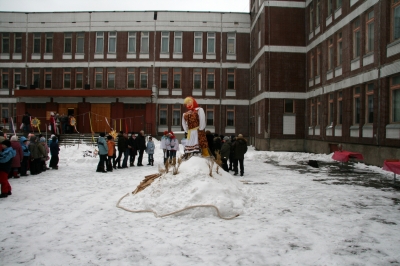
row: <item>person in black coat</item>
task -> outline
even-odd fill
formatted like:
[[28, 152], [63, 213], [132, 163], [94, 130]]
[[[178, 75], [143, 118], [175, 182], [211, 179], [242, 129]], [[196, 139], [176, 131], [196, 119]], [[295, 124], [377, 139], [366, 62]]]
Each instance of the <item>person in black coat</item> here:
[[53, 136], [50, 145], [50, 151], [51, 157], [50, 161], [49, 166], [50, 167], [53, 169], [57, 170], [58, 169], [59, 155], [59, 147], [58, 143], [57, 138], [56, 136]]
[[23, 128], [24, 136], [26, 137], [30, 131], [30, 114], [27, 112], [26, 111], [22, 118]]
[[214, 150], [216, 154], [217, 151], [220, 152], [222, 144], [222, 141], [219, 135], [218, 134], [214, 134], [213, 144], [214, 146]]
[[142, 162], [144, 150], [146, 149], [146, 143], [145, 139], [144, 132], [145, 131], [141, 130], [137, 138], [136, 139], [137, 148], [139, 152], [139, 154], [137, 166], [143, 166]]
[[235, 160], [234, 163], [234, 171], [235, 171], [234, 175], [237, 175], [238, 173], [238, 162], [240, 165], [240, 176], [243, 176], [244, 172], [244, 155], [247, 151], [247, 140], [243, 138], [243, 134], [239, 134], [234, 144], [232, 144], [232, 148], [234, 151], [234, 156]]
[[214, 138], [214, 137], [208, 129], [206, 132], [206, 137], [208, 144], [208, 146], [213, 156], [215, 157], [214, 140], [213, 142]]
[[137, 154], [137, 149], [136, 136], [132, 131], [131, 135], [128, 140], [128, 147], [130, 150], [130, 158], [129, 163], [130, 161], [130, 166], [134, 166], [134, 164], [135, 158]]
[[[126, 136], [125, 137], [123, 131], [120, 131], [118, 135], [118, 143], [117, 148], [118, 146], [118, 156], [116, 160], [117, 164], [118, 162], [118, 167], [119, 169], [128, 167], [127, 166], [127, 165], [124, 165], [124, 163], [126, 164], [127, 160], [125, 153], [128, 146], [128, 142]], [[124, 157], [123, 162], [121, 167], [121, 159], [123, 154], [124, 154]]]
[[[229, 163], [229, 169], [227, 169], [231, 171], [234, 170], [234, 150], [232, 149], [230, 150]], [[231, 135], [231, 139], [230, 140], [231, 146], [233, 145], [236, 139], [235, 135]]]

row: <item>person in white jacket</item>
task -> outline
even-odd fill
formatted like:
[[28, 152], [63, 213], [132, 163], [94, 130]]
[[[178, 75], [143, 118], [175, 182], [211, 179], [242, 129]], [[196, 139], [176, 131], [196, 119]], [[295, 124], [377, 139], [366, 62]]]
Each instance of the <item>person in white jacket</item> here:
[[210, 155], [208, 151], [208, 144], [205, 133], [206, 121], [205, 114], [203, 108], [199, 107], [196, 101], [193, 97], [187, 97], [184, 101], [188, 111], [183, 114], [182, 121], [182, 126], [184, 130], [187, 134], [187, 142], [185, 148], [185, 154], [194, 153], [200, 153], [205, 157], [209, 157]]
[[160, 144], [160, 148], [163, 150], [164, 158], [164, 164], [166, 163], [167, 159], [169, 156], [166, 145], [166, 141], [167, 141], [169, 137], [169, 133], [168, 131], [164, 131], [164, 134], [161, 138]]

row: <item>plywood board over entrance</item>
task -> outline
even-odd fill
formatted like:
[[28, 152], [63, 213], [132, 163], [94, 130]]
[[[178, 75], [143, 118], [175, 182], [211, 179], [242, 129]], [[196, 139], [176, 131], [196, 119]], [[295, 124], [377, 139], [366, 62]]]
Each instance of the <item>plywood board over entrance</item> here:
[[58, 113], [61, 115], [68, 115], [68, 109], [74, 109], [74, 115], [76, 118], [79, 114], [77, 112], [78, 108], [78, 104], [70, 103], [60, 103], [58, 107]]
[[110, 114], [111, 108], [109, 104], [91, 104], [91, 114], [92, 130], [95, 132], [110, 132], [111, 130], [106, 120], [110, 121]]
[[124, 110], [125, 120], [127, 124], [128, 131], [137, 133], [141, 130], [145, 130], [145, 125], [146, 105], [144, 104], [125, 104], [124, 106]]

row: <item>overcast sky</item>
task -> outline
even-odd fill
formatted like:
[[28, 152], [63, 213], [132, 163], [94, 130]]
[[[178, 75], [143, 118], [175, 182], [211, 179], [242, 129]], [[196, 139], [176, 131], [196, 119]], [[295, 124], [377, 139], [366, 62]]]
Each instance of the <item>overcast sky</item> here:
[[166, 0], [0, 0], [0, 11], [31, 12], [43, 12], [66, 11], [138, 11], [149, 10], [190, 11], [208, 11], [239, 12], [249, 12], [249, 0]]

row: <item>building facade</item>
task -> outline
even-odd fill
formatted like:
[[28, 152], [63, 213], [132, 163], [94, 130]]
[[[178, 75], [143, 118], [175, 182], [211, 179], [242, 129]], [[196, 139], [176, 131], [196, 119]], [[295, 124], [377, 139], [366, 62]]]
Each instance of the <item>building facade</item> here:
[[194, 96], [207, 113], [207, 130], [224, 135], [244, 134], [257, 149], [329, 153], [340, 143], [347, 149], [363, 152], [367, 163], [379, 165], [387, 158], [399, 158], [400, 136], [400, 0], [352, 0], [274, 1], [250, 0], [250, 13], [174, 12], [85, 12], [29, 13], [2, 12], [0, 24], [1, 114], [4, 122], [12, 116], [17, 128], [25, 111], [42, 120], [42, 131], [51, 111], [74, 115], [77, 119], [77, 129], [84, 133], [115, 130], [138, 131], [142, 129], [153, 135], [160, 135], [164, 130], [181, 131], [181, 115], [185, 110], [181, 103], [186, 96]]

